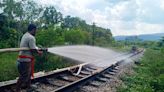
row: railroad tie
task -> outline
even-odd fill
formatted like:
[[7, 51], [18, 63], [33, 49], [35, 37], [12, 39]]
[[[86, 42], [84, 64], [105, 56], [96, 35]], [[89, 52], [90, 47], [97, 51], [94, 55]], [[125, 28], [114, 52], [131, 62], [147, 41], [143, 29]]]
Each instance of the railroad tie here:
[[91, 69], [87, 67], [88, 68], [84, 68], [84, 70], [85, 70], [92, 73], [92, 72], [96, 70]]
[[112, 72], [117, 73], [119, 71], [112, 69], [108, 69], [109, 72]]
[[72, 75], [77, 77], [80, 78], [84, 78], [85, 76], [80, 74], [78, 75], [72, 74]]
[[111, 79], [111, 76], [108, 76], [104, 74], [103, 74], [100, 76], [107, 79]]
[[64, 81], [73, 82], [73, 80], [71, 80], [66, 76], [59, 76], [58, 79], [60, 79]]
[[[100, 85], [100, 84], [93, 82], [89, 82], [88, 86], [99, 87]], [[97, 82], [98, 82], [98, 81], [97, 80]]]
[[106, 82], [108, 80], [106, 78], [96, 77], [96, 80], [102, 82]]
[[80, 73], [85, 75], [89, 75], [92, 74], [86, 71], [81, 71]]
[[106, 74], [115, 75], [116, 73], [108, 71], [105, 72]]

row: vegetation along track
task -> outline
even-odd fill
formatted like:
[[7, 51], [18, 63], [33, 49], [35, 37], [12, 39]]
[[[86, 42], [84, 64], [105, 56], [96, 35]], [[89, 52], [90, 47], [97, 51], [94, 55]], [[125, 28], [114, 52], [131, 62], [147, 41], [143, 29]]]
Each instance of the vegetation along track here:
[[[33, 92], [71, 92], [83, 85], [84, 85], [89, 82], [95, 80], [101, 82], [105, 82], [107, 78], [108, 80], [112, 74], [113, 75], [116, 72], [119, 67], [119, 64], [124, 61], [119, 61], [115, 64], [112, 64], [111, 66], [103, 68], [102, 67], [98, 67], [91, 65], [87, 63], [81, 64], [66, 68], [56, 70], [42, 74], [36, 77], [32, 80], [32, 86], [35, 88]], [[14, 92], [16, 84], [16, 80], [10, 80], [12, 81], [2, 82], [0, 84], [0, 92]], [[141, 53], [143, 51], [141, 51], [136, 54], [136, 53], [129, 57], [132, 57]], [[97, 86], [96, 84], [92, 83], [88, 85]]]

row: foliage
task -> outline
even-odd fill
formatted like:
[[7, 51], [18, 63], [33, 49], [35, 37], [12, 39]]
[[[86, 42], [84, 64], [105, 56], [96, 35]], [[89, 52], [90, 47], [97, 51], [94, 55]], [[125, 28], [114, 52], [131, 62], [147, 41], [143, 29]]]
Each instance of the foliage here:
[[0, 56], [0, 71], [1, 69], [0, 74], [1, 74], [0, 77], [0, 81], [2, 81], [12, 79], [17, 77], [18, 76], [18, 72], [16, 67], [16, 63], [17, 53], [6, 53], [8, 54], [4, 53], [1, 53]]
[[54, 27], [49, 27], [51, 28], [41, 30], [39, 31], [36, 37], [37, 41], [37, 44], [41, 45], [45, 47], [48, 47], [58, 45], [63, 45], [64, 43], [64, 38], [62, 34], [62, 30], [60, 28], [56, 29], [52, 28]]
[[86, 36], [88, 35], [85, 35], [85, 32], [79, 30], [75, 30], [71, 29], [73, 30], [66, 30], [64, 34], [65, 40], [68, 44], [84, 44], [85, 41], [87, 37]]
[[[35, 65], [35, 72], [43, 71], [47, 71], [54, 70], [58, 68], [60, 68], [67, 67], [73, 65], [73, 63], [72, 62], [61, 57], [52, 55], [53, 54], [45, 53], [48, 55], [44, 55], [41, 57], [36, 55], [35, 58], [36, 56]], [[1, 69], [0, 74], [1, 74], [0, 77], [0, 82], [3, 81], [14, 79], [17, 77], [18, 77], [17, 65], [17, 61], [16, 63], [18, 53], [0, 53], [0, 71]]]
[[158, 43], [159, 48], [160, 47], [164, 46], [164, 38], [163, 36], [159, 42]]
[[51, 6], [50, 7], [46, 7], [46, 8], [43, 13], [43, 17], [42, 15], [41, 19], [43, 22], [44, 24], [45, 22], [45, 27], [48, 27], [50, 25], [56, 24], [62, 21], [62, 14], [61, 13], [56, 11], [55, 7]]
[[13, 28], [7, 27], [10, 26], [7, 22], [8, 21], [7, 17], [1, 14], [0, 15], [0, 25], [1, 23], [0, 30], [0, 48], [9, 47], [14, 47], [18, 44], [16, 43], [18, 38], [17, 37], [19, 33]]
[[150, 49], [145, 52], [144, 57], [143, 57], [140, 65], [134, 68], [135, 72], [136, 73], [132, 76], [124, 76], [122, 79], [124, 83], [124, 85], [120, 88], [118, 92], [163, 92], [164, 88], [164, 71], [163, 73], [164, 69], [163, 67], [164, 65], [164, 61], [163, 63], [164, 59], [164, 54], [163, 54], [158, 50], [150, 50]]
[[[102, 46], [106, 44], [111, 44], [113, 40], [112, 35], [110, 29], [106, 29], [99, 27], [91, 25], [88, 24], [83, 20], [77, 17], [73, 17], [69, 16], [63, 17], [62, 13], [56, 10], [57, 9], [53, 6], [44, 6], [44, 7], [40, 5], [33, 0], [18, 0], [20, 1], [12, 0], [2, 0], [1, 3], [0, 7], [1, 7], [3, 12], [0, 15], [0, 24], [2, 24], [2, 26], [0, 26], [0, 34], [2, 35], [1, 39], [1, 43], [8, 42], [5, 44], [0, 44], [0, 48], [11, 47], [18, 47], [22, 36], [27, 30], [27, 27], [29, 23], [33, 23], [37, 25], [39, 31], [37, 36], [38, 44], [40, 44], [47, 47], [50, 46], [68, 44], [66, 43], [73, 44], [86, 44], [91, 45], [94, 41], [96, 46], [97, 45]], [[94, 38], [96, 39], [91, 39]]]

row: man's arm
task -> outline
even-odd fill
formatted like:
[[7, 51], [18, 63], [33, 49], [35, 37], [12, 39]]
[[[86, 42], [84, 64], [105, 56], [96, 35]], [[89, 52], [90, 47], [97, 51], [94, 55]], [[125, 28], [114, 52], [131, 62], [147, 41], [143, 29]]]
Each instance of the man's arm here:
[[40, 56], [42, 54], [42, 50], [41, 52], [37, 46], [36, 47], [36, 42], [35, 38], [31, 38], [29, 42], [29, 47], [31, 52], [34, 53], [38, 53]]

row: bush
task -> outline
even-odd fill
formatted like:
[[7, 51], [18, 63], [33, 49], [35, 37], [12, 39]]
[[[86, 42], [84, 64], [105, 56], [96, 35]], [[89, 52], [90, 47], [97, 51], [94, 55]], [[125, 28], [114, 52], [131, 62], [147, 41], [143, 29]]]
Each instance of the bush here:
[[69, 30], [65, 31], [64, 35], [65, 39], [66, 42], [70, 44], [84, 44], [85, 41], [86, 43], [86, 38], [89, 38], [87, 37], [86, 37], [85, 32], [79, 30], [71, 29], [73, 30]]
[[164, 71], [163, 73], [164, 69], [163, 67], [164, 65], [164, 61], [163, 63], [164, 59], [164, 54], [163, 54], [158, 50], [147, 50], [144, 55], [144, 57], [143, 57], [140, 65], [134, 68], [135, 72], [136, 73], [132, 76], [126, 76], [122, 78], [122, 79], [124, 83], [124, 85], [120, 88], [119, 88], [118, 92], [163, 92], [164, 88]]
[[64, 38], [61, 32], [59, 32], [63, 30], [59, 28], [57, 29], [52, 28], [54, 27], [50, 27], [50, 28], [42, 30], [41, 30], [37, 33], [36, 38], [37, 44], [41, 45], [45, 47], [49, 47], [57, 45], [61, 45], [64, 44]]
[[5, 48], [16, 47], [18, 42], [18, 33], [19, 35], [18, 31], [14, 30], [16, 29], [10, 28], [5, 28], [7, 29], [2, 30], [4, 29], [0, 30], [0, 48]]

